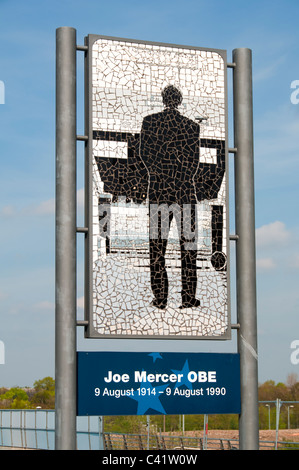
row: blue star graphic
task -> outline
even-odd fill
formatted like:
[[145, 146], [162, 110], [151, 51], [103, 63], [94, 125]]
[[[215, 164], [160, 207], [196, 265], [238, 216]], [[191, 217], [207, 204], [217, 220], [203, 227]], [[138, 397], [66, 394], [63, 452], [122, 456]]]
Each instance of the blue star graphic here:
[[[130, 398], [138, 402], [137, 413], [138, 415], [142, 415], [146, 413], [150, 409], [151, 409], [163, 414], [167, 414], [166, 413], [160, 401], [160, 397], [163, 393], [168, 384], [156, 387], [153, 387], [151, 383], [147, 381], [143, 381], [145, 382], [141, 382], [140, 390], [135, 390], [132, 396], [130, 394]], [[144, 389], [146, 393], [142, 396], [142, 389]]]
[[162, 359], [162, 357], [160, 353], [154, 352], [147, 355], [151, 356], [153, 358], [153, 362], [154, 362], [158, 359]]
[[183, 378], [182, 376], [180, 383], [178, 380], [176, 383], [174, 388], [177, 388], [181, 386], [182, 385], [184, 385], [191, 390], [192, 390], [192, 385], [188, 379], [188, 374], [190, 371], [189, 367], [188, 360], [186, 360], [182, 370], [172, 370], [176, 375], [181, 374], [183, 374]]

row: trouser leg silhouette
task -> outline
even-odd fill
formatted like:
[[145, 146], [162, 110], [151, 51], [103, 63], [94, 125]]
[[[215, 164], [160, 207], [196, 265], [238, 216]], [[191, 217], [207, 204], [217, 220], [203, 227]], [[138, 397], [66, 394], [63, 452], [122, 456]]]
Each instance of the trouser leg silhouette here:
[[[156, 220], [158, 225], [153, 232], [150, 226], [150, 234], [151, 234], [149, 243], [150, 245], [150, 275], [152, 291], [155, 299], [154, 301], [155, 305], [165, 308], [167, 302], [168, 292], [168, 277], [166, 267], [165, 256], [168, 240], [168, 236], [165, 236], [165, 229], [168, 233], [173, 214], [169, 213], [169, 221], [162, 219], [161, 213], [158, 213], [158, 216]], [[163, 226], [163, 224], [167, 224], [167, 227]], [[150, 216], [150, 221], [153, 220]]]
[[[170, 225], [173, 218], [173, 213], [169, 213], [168, 221], [162, 219], [160, 212], [156, 221], [158, 221], [154, 237], [150, 237], [150, 272], [151, 286], [154, 297], [154, 305], [164, 309], [167, 303], [168, 291], [168, 278], [165, 259]], [[187, 233], [183, 223], [183, 210], [181, 210], [179, 231], [180, 235], [181, 267], [181, 277], [182, 287], [181, 292], [182, 302], [182, 306], [199, 306], [199, 302], [195, 299], [197, 284], [197, 279], [196, 264], [197, 252], [195, 244], [195, 206], [192, 204], [191, 209], [189, 230]], [[167, 224], [166, 233], [165, 228], [162, 224]], [[153, 230], [149, 232], [153, 235]]]

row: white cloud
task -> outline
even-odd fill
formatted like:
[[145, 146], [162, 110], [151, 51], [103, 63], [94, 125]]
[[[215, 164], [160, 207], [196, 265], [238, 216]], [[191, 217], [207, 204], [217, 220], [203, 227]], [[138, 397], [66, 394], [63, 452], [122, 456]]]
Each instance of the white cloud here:
[[[41, 202], [36, 205], [29, 205], [19, 209], [12, 205], [7, 205], [0, 208], [0, 216], [9, 217], [13, 216], [28, 215], [55, 215], [55, 198], [52, 198]], [[77, 206], [80, 211], [84, 207], [84, 188], [77, 190]]]
[[286, 242], [290, 239], [290, 233], [287, 231], [284, 223], [279, 221], [274, 222], [266, 225], [264, 225], [256, 230], [256, 242], [258, 247], [263, 246], [279, 245]]
[[39, 215], [50, 215], [55, 213], [55, 199], [48, 199], [50, 200], [43, 201], [35, 208], [34, 212]]
[[43, 301], [36, 303], [34, 306], [35, 309], [42, 310], [54, 310], [55, 308], [55, 304], [53, 302], [47, 301]]
[[0, 215], [3, 216], [7, 217], [12, 216], [15, 214], [15, 210], [13, 206], [12, 205], [8, 205], [1, 208]]
[[84, 296], [83, 296], [77, 299], [77, 307], [83, 309], [84, 309]]
[[77, 204], [79, 208], [83, 208], [84, 206], [84, 189], [82, 188], [77, 191]]
[[272, 258], [260, 258], [262, 259], [257, 259], [256, 265], [257, 263], [257, 269], [264, 270], [271, 270], [275, 268], [276, 267], [275, 263]]

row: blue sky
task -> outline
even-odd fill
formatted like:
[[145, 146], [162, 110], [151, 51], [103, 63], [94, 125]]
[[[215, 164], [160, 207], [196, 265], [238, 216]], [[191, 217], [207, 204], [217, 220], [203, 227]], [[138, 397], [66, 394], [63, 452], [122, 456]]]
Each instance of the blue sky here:
[[[246, 47], [252, 49], [253, 57], [257, 263], [259, 380], [285, 381], [289, 373], [299, 374], [299, 365], [291, 362], [291, 343], [299, 338], [299, 227], [298, 214], [299, 184], [297, 179], [299, 171], [299, 104], [291, 103], [291, 82], [299, 80], [298, 59], [299, 55], [298, 30], [299, 3], [295, 0], [254, 0], [250, 2], [213, 0], [153, 0], [149, 1], [55, 0], [0, 0], [0, 79], [5, 87], [5, 102], [0, 105], [1, 138], [0, 210], [0, 340], [5, 348], [5, 363], [0, 365], [0, 386], [31, 385], [36, 380], [49, 375], [54, 377], [55, 216], [54, 211], [55, 183], [55, 31], [60, 25], [77, 28], [77, 44], [83, 44], [85, 35], [96, 34], [211, 48], [226, 49], [230, 62], [233, 48]], [[98, 340], [84, 340], [80, 328], [78, 334], [78, 349], [148, 350], [236, 352], [235, 331], [230, 342], [181, 342], [163, 344], [121, 341], [110, 343]], [[78, 52], [78, 134], [83, 134], [83, 53]], [[78, 237], [78, 317], [82, 318], [83, 273], [82, 242]], [[78, 164], [79, 224], [83, 183], [82, 172], [83, 143], [78, 143]], [[232, 147], [232, 130], [230, 126], [229, 133]]]

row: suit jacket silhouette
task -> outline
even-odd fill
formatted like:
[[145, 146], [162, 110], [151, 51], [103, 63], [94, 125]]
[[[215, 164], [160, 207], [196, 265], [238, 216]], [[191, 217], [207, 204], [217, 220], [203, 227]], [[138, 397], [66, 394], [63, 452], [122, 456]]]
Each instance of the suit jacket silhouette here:
[[140, 142], [140, 156], [144, 163], [149, 173], [149, 180], [148, 193], [149, 203], [166, 204], [176, 203], [180, 205], [187, 204], [196, 204], [196, 198], [193, 180], [199, 164], [199, 135], [200, 129], [198, 124], [180, 114], [176, 108], [167, 108], [161, 112], [150, 115], [144, 118], [141, 131]]

